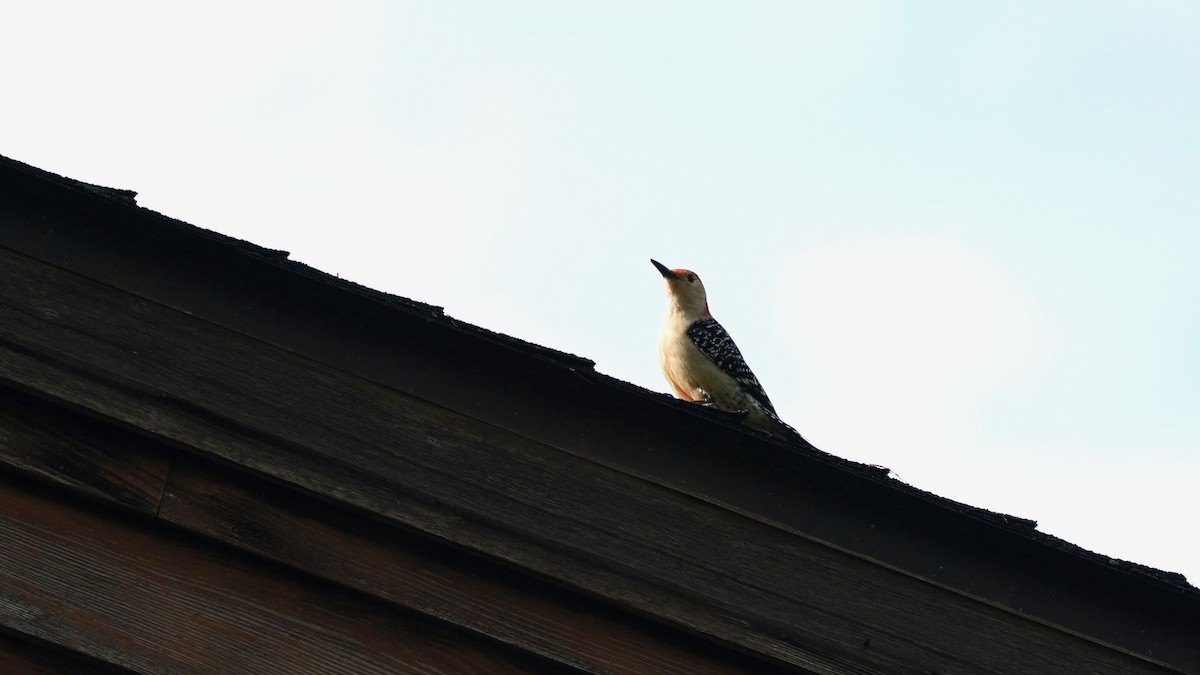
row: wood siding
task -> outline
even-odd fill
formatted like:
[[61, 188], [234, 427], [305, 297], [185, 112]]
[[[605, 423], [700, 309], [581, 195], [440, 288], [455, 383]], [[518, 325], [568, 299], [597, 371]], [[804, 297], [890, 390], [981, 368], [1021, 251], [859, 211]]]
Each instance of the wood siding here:
[[[12, 470], [63, 485], [63, 495], [46, 497], [11, 475], [0, 482], [0, 534], [15, 543], [0, 558], [7, 595], [0, 603], [0, 626], [142, 673], [251, 661], [322, 672], [351, 663], [361, 672], [401, 671], [439, 662], [446, 673], [570, 668], [595, 672], [696, 672], [792, 670], [853, 673], [934, 672], [1171, 672], [1159, 665], [804, 536], [561, 450], [10, 251], [0, 250], [0, 284], [11, 291], [0, 300], [0, 380], [11, 388], [3, 454]], [[19, 405], [51, 417], [77, 411], [103, 427], [96, 433], [29, 422]], [[517, 578], [496, 574], [457, 594], [449, 590], [473, 581], [470, 559], [521, 572]], [[458, 553], [417, 575], [412, 567], [430, 559], [428, 541]], [[111, 512], [87, 507], [87, 498], [113, 503]], [[501, 607], [513, 607], [511, 622], [494, 616]], [[244, 478], [225, 481], [220, 472], [234, 469]], [[88, 458], [59, 460], [87, 447]], [[22, 399], [31, 391], [50, 405]]]

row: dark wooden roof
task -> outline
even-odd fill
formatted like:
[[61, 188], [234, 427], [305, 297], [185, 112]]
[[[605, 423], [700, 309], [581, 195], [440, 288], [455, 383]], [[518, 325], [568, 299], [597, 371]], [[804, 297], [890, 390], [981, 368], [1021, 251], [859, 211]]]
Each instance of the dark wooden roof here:
[[131, 193], [90, 186], [4, 159], [0, 162], [0, 495], [0, 623], [0, 662], [37, 673], [87, 667], [100, 672], [265, 672], [532, 671], [691, 673], [718, 672], [1200, 672], [1200, 592], [1178, 575], [1106, 558], [1037, 531], [1034, 523], [940, 498], [891, 479], [881, 470], [761, 436], [718, 414], [596, 373], [589, 361], [453, 320], [436, 307], [373, 291], [288, 260], [286, 254], [209, 232], [137, 207]]

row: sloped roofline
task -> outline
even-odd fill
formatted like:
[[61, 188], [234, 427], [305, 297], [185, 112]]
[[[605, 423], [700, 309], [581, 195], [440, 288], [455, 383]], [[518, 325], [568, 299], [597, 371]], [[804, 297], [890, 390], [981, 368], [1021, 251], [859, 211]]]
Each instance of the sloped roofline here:
[[[631, 470], [739, 511], [948, 586], [991, 598], [983, 583], [975, 588], [973, 578], [997, 573], [985, 560], [996, 551], [1006, 551], [1025, 562], [1123, 587], [1130, 596], [1150, 596], [1195, 615], [1200, 613], [1200, 591], [1181, 575], [1097, 554], [1036, 529], [1036, 522], [978, 508], [926, 492], [889, 477], [888, 470], [842, 459], [813, 447], [789, 445], [741, 427], [727, 417], [597, 372], [593, 361], [454, 319], [436, 306], [374, 290], [288, 259], [288, 254], [206, 230], [138, 206], [133, 191], [106, 188], [59, 176], [11, 159], [0, 157], [0, 187], [66, 212], [91, 214], [74, 233], [48, 233], [37, 228], [0, 228], [0, 244], [55, 264], [278, 344], [295, 326], [279, 327], [283, 293], [307, 299], [305, 314], [286, 321], [319, 323], [336, 314], [402, 327], [434, 344], [472, 354], [557, 391], [580, 391], [647, 420], [738, 447], [742, 454], [734, 459], [716, 452], [703, 455], [709, 474], [688, 466], [689, 459], [648, 458], [632, 444], [587, 445], [599, 461]], [[798, 474], [847, 500], [830, 508], [822, 523], [797, 514], [793, 501], [764, 497], [764, 491], [786, 493]], [[246, 293], [261, 303], [248, 309], [223, 304], [221, 292], [206, 298], [179, 285], [161, 283], [160, 269], [186, 259], [186, 273], [225, 283], [228, 293]], [[900, 550], [906, 526], [926, 534], [922, 544], [934, 546], [964, 569], [940, 575], [933, 568], [940, 551]], [[904, 528], [880, 520], [880, 527], [894, 526], [893, 536], [874, 538], [863, 518], [872, 508], [903, 515]], [[283, 345], [334, 365], [345, 354], [316, 341]], [[110, 247], [81, 244], [104, 239]], [[1067, 614], [1085, 614], [1083, 604]], [[860, 504], [855, 513], [845, 504]], [[263, 303], [277, 303], [264, 312]], [[1067, 623], [1060, 615], [1049, 620]]]

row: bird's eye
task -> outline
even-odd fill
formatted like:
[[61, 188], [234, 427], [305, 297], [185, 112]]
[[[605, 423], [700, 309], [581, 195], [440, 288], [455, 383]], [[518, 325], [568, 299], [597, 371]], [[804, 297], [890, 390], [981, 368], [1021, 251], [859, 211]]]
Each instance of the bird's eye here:
[[692, 273], [687, 275], [687, 281], [688, 279], [689, 283], [693, 283], [695, 281], [695, 277]]

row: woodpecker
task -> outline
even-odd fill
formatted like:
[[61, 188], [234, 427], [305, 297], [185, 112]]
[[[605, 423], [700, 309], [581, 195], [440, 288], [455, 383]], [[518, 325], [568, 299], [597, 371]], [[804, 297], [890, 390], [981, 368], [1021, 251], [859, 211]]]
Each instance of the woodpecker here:
[[695, 272], [684, 269], [670, 269], [651, 258], [666, 283], [668, 299], [667, 315], [658, 342], [660, 362], [666, 380], [677, 397], [728, 412], [743, 414], [742, 423], [778, 437], [803, 440], [799, 434], [780, 419], [762, 386], [747, 364], [729, 334], [710, 313], [703, 283]]

